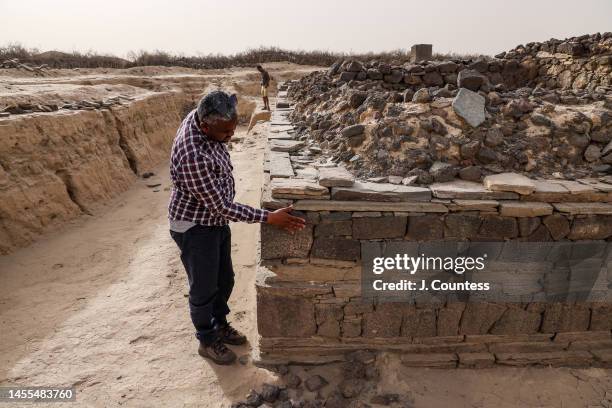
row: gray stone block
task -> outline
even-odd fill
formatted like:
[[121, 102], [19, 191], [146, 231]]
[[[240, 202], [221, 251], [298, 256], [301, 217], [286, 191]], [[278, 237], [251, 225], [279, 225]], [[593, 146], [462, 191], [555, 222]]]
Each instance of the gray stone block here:
[[371, 338], [382, 337], [398, 337], [400, 333], [402, 321], [402, 313], [397, 303], [383, 303], [376, 306], [375, 311], [364, 315], [364, 319], [363, 336]]
[[340, 337], [340, 322], [343, 317], [343, 313], [341, 305], [335, 304], [319, 304], [315, 306], [315, 318], [317, 325], [317, 334], [326, 337]]
[[432, 308], [418, 309], [414, 307], [405, 307], [404, 310], [401, 328], [401, 336], [406, 337], [432, 337], [436, 336], [436, 311]]
[[293, 234], [282, 229], [266, 224], [261, 224], [261, 255], [262, 259], [295, 258], [307, 258], [309, 254], [313, 241], [313, 225], [307, 225], [304, 229]]
[[352, 220], [347, 220], [345, 221], [334, 221], [330, 222], [324, 221], [320, 223], [316, 226], [314, 231], [315, 237], [321, 237], [344, 236], [352, 236]]
[[350, 239], [317, 237], [312, 246], [312, 256], [318, 258], [352, 261], [360, 259], [360, 252], [361, 250], [359, 241]]
[[552, 304], [547, 304], [545, 309], [541, 331], [544, 333], [569, 332], [585, 331], [589, 329], [590, 315], [590, 311], [587, 306], [579, 304], [570, 304], [554, 303]]
[[437, 336], [456, 336], [459, 332], [459, 326], [461, 317], [465, 308], [465, 303], [450, 303], [438, 310], [437, 327]]
[[353, 239], [380, 239], [403, 238], [406, 232], [407, 217], [384, 216], [382, 217], [375, 217], [353, 218]]
[[537, 333], [541, 322], [541, 317], [540, 313], [531, 312], [515, 306], [510, 306], [495, 324], [491, 330], [491, 334], [528, 334]]
[[444, 224], [443, 217], [431, 214], [420, 216], [413, 216], [408, 218], [408, 230], [405, 239], [410, 240], [418, 241], [441, 240], [444, 236]]
[[309, 299], [295, 296], [286, 296], [270, 293], [264, 289], [258, 290], [257, 299], [257, 322], [259, 334], [265, 337], [308, 337], [316, 334], [316, 324], [315, 319], [314, 306]]
[[496, 322], [501, 318], [507, 307], [503, 305], [483, 302], [484, 303], [468, 303], [462, 317], [460, 325], [460, 334], [487, 334]]
[[514, 238], [518, 236], [518, 225], [515, 218], [492, 215], [490, 216], [482, 216], [482, 223], [479, 230], [479, 238], [495, 240], [501, 240], [509, 238]]
[[482, 222], [481, 218], [475, 214], [470, 215], [466, 214], [457, 213], [455, 214], [447, 214], [444, 221], [445, 223], [445, 230], [444, 234], [445, 238], [470, 239], [477, 236]]
[[553, 240], [559, 240], [567, 236], [570, 232], [570, 225], [568, 219], [564, 216], [560, 214], [553, 214], [543, 218], [542, 221], [550, 233]]
[[427, 60], [431, 60], [432, 58], [433, 44], [416, 44], [411, 46], [411, 50], [410, 57], [411, 62], [417, 62]]
[[582, 218], [575, 218], [572, 223], [571, 229], [568, 238], [572, 240], [600, 240], [608, 238], [612, 235], [612, 216], [600, 215], [593, 215]]

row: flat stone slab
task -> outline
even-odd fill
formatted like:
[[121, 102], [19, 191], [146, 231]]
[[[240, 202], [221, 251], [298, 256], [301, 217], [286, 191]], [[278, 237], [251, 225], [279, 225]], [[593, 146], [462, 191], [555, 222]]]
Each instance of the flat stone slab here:
[[273, 210], [283, 208], [289, 206], [292, 202], [292, 200], [286, 199], [277, 199], [272, 197], [272, 192], [269, 183], [265, 183], [262, 192], [261, 203], [261, 207], [266, 209]]
[[589, 185], [581, 183], [576, 181], [568, 180], [550, 180], [550, 182], [556, 184], [560, 185], [564, 187], [568, 190], [570, 194], [578, 194], [593, 193], [597, 192], [595, 188]]
[[300, 150], [305, 145], [303, 141], [287, 140], [270, 140], [270, 150], [280, 152], [295, 152]]
[[319, 167], [319, 184], [323, 186], [330, 187], [349, 187], [353, 185], [355, 180], [354, 176], [344, 167]]
[[429, 186], [430, 189], [436, 198], [478, 200], [485, 200], [490, 199], [495, 200], [502, 199], [506, 199], [510, 200], [519, 198], [519, 195], [513, 192], [498, 191], [494, 191], [487, 189], [480, 183], [462, 180], [452, 180], [454, 181], [439, 183], [435, 183]]
[[279, 154], [270, 153], [268, 161], [268, 167], [270, 174], [270, 178], [289, 178], [295, 176], [293, 169], [290, 158], [288, 153]]
[[504, 202], [500, 203], [500, 215], [511, 217], [532, 217], [549, 215], [553, 213], [553, 206], [547, 203], [539, 202], [520, 202], [517, 201], [513, 202]]
[[289, 133], [285, 131], [281, 131], [283, 132], [269, 132], [267, 136], [268, 140], [291, 140], [295, 139], [295, 134]]
[[550, 182], [563, 186], [569, 191], [569, 197], [562, 201], [608, 201], [608, 193], [600, 191], [591, 185], [585, 184], [577, 181], [567, 180], [550, 180]]
[[320, 199], [329, 199], [329, 192], [328, 188], [321, 186], [314, 181], [303, 179], [279, 178], [281, 179], [273, 179], [270, 184], [273, 198], [297, 199], [301, 198]]
[[522, 195], [528, 195], [535, 191], [535, 186], [532, 180], [520, 174], [508, 172], [486, 176], [483, 181], [485, 188], [495, 191], [502, 191], [515, 192]]
[[584, 179], [578, 179], [577, 181], [581, 183], [592, 187], [596, 189], [597, 190], [608, 193], [608, 192], [612, 192], [612, 184], [605, 183], [593, 178], [586, 178]]
[[554, 203], [552, 204], [557, 211], [576, 215], [579, 214], [612, 214], [612, 203], [601, 203], [597, 202], [591, 203], [587, 202], [575, 203], [568, 202], [566, 203]]
[[316, 200], [299, 200], [294, 203], [294, 209], [305, 211], [344, 211], [367, 212], [386, 212], [429, 213], [445, 213], [449, 211], [446, 206], [442, 204], [423, 201], [407, 202], [387, 202], [351, 201]]
[[484, 110], [485, 106], [485, 98], [478, 94], [465, 88], [461, 88], [453, 101], [452, 106], [456, 114], [465, 120], [471, 127], [477, 127], [485, 121], [485, 114]]
[[296, 170], [296, 178], [309, 180], [316, 181], [318, 177], [318, 171], [316, 168], [312, 167], [304, 167], [306, 168]]
[[570, 191], [561, 184], [552, 182], [547, 180], [531, 180], [535, 188], [532, 194], [526, 197], [527, 199], [537, 201], [555, 202], [556, 201], [566, 201], [570, 196]]
[[450, 211], [496, 211], [500, 201], [494, 200], [476, 200], [454, 199], [448, 206]]
[[410, 186], [396, 185], [388, 183], [355, 182], [352, 187], [336, 187], [332, 188], [332, 199], [340, 201], [351, 201], [355, 200], [372, 201], [390, 201], [394, 202], [401, 201], [427, 201], [431, 199], [431, 191], [426, 188]]

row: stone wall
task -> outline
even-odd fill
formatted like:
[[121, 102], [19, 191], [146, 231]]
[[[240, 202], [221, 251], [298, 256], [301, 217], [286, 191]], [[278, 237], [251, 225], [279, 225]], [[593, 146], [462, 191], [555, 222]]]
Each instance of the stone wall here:
[[580, 42], [583, 52], [574, 51], [563, 44], [572, 44], [579, 40], [569, 39], [554, 47], [547, 43], [531, 43], [494, 58], [470, 60], [455, 59], [421, 61], [417, 63], [391, 64], [379, 61], [340, 61], [325, 71], [314, 72], [288, 85], [288, 95], [295, 104], [290, 116], [299, 138], [317, 143], [331, 161], [342, 164], [361, 179], [392, 176], [407, 184], [429, 184], [455, 178], [481, 182], [484, 176], [505, 171], [517, 172], [532, 177], [575, 179], [612, 174], [612, 32], [588, 36]]
[[584, 35], [563, 40], [553, 39], [543, 42], [532, 42], [524, 45], [520, 45], [509, 51], [498, 54], [497, 58], [517, 61], [527, 67], [530, 73], [528, 85], [537, 85], [549, 88], [576, 89], [588, 89], [592, 91], [601, 86], [610, 86], [612, 79], [610, 74], [612, 66], [612, 33], [597, 34]]
[[[293, 203], [295, 211], [308, 221], [305, 230], [292, 234], [261, 224], [261, 259], [257, 282], [257, 306], [260, 358], [263, 363], [319, 363], [343, 359], [346, 352], [361, 349], [399, 352], [403, 363], [412, 366], [445, 367], [485, 367], [493, 365], [609, 365], [612, 361], [612, 305], [608, 301], [498, 303], [491, 302], [393, 303], [363, 299], [361, 288], [364, 243], [375, 242], [483, 241], [490, 242], [551, 242], [608, 241], [612, 239], [612, 180], [599, 178], [573, 180], [533, 179], [515, 173], [501, 173], [485, 177], [482, 183], [462, 180], [434, 183], [426, 187], [356, 180], [346, 169], [328, 161], [320, 148], [298, 139], [287, 117], [292, 108], [282, 108], [273, 112], [266, 162], [267, 181], [262, 193], [262, 207], [274, 209]], [[605, 292], [612, 281], [612, 274], [608, 272], [606, 281], [598, 282]], [[288, 106], [288, 101], [281, 99], [276, 106]], [[286, 97], [282, 89], [278, 97]]]

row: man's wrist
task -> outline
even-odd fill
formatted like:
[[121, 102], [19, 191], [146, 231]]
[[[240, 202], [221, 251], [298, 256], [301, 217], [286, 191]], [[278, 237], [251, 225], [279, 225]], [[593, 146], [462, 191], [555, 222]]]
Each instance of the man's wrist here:
[[262, 217], [262, 223], [267, 223], [269, 217], [270, 211], [265, 209], [262, 209], [263, 214]]

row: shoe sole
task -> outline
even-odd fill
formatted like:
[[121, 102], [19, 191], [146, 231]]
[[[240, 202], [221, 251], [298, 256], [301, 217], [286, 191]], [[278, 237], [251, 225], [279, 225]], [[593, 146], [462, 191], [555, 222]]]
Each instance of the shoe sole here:
[[215, 358], [200, 350], [198, 350], [198, 353], [201, 357], [206, 358], [210, 360], [219, 365], [229, 365], [233, 364], [236, 360], [236, 358], [227, 361], [215, 359]]

